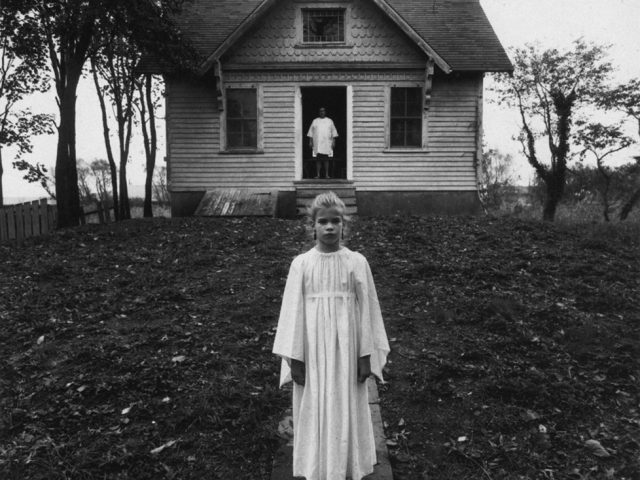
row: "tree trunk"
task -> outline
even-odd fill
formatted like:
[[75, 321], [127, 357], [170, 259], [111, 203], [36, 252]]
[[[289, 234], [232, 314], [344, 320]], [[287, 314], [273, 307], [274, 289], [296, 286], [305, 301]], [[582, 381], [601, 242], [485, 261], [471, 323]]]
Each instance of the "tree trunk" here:
[[554, 222], [557, 207], [562, 197], [564, 182], [564, 178], [559, 179], [556, 171], [556, 175], [548, 179], [546, 183], [546, 195], [543, 210], [543, 220], [547, 222]]
[[147, 167], [145, 183], [145, 193], [143, 215], [145, 218], [149, 218], [153, 217], [152, 200], [152, 188], [153, 176], [155, 165], [155, 158], [152, 162], [147, 158]]
[[121, 162], [120, 165], [119, 175], [120, 195], [120, 219], [122, 220], [131, 218], [130, 209], [127, 181], [126, 168], [126, 162]]
[[3, 181], [3, 173], [4, 173], [3, 169], [2, 148], [0, 145], [0, 206], [1, 208], [4, 204], [4, 200]]
[[620, 213], [619, 217], [620, 221], [626, 220], [629, 214], [635, 205], [640, 199], [640, 188], [638, 188], [629, 199], [623, 206]]
[[120, 182], [120, 197], [121, 219], [131, 219], [131, 214], [127, 181], [127, 166], [132, 125], [132, 118], [130, 115], [125, 124], [120, 123], [119, 127], [120, 149], [120, 162], [119, 166]]
[[[144, 210], [143, 214], [145, 218], [149, 218], [153, 217], [152, 202], [152, 192], [153, 176], [155, 167], [157, 148], [157, 137], [155, 123], [155, 114], [152, 93], [152, 75], [146, 74], [143, 81], [144, 87], [144, 92], [140, 88], [141, 114], [141, 124], [143, 135], [146, 159], [146, 170], [145, 189]], [[149, 129], [147, 130], [145, 119], [146, 114], [148, 114], [149, 120]]]
[[92, 66], [94, 83], [98, 97], [100, 106], [103, 126], [103, 136], [105, 141], [105, 145], [110, 171], [112, 191], [112, 196], [114, 216], [115, 221], [119, 221], [120, 219], [119, 197], [118, 184], [118, 177], [117, 168], [110, 142], [108, 120], [105, 100], [101, 90], [94, 62], [92, 61]]
[[78, 181], [76, 162], [76, 149], [75, 142], [76, 138], [75, 125], [76, 101], [76, 90], [80, 75], [79, 69], [77, 76], [70, 74], [70, 78], [59, 99], [60, 122], [58, 129], [58, 141], [55, 171], [57, 208], [58, 216], [58, 228], [71, 227], [79, 225], [81, 213], [80, 208]]
[[610, 181], [610, 177], [605, 176], [605, 184], [603, 192], [603, 215], [606, 222], [610, 222], [609, 211], [609, 197]]

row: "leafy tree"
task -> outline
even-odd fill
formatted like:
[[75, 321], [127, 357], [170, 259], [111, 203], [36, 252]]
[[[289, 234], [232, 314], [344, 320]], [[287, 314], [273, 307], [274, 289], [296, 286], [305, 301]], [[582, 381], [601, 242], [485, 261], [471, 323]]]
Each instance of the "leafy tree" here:
[[104, 32], [120, 30], [145, 52], [153, 52], [164, 58], [177, 59], [186, 47], [180, 40], [170, 20], [170, 13], [178, 10], [183, 0], [3, 0], [7, 15], [22, 15], [24, 27], [33, 34], [26, 40], [18, 35], [11, 37], [15, 44], [29, 43], [47, 53], [54, 80], [59, 110], [58, 139], [55, 172], [58, 215], [58, 226], [62, 227], [78, 225], [80, 218], [80, 206], [76, 160], [76, 129], [75, 120], [77, 87], [88, 59], [97, 52], [105, 38]]
[[622, 125], [604, 125], [600, 123], [587, 123], [579, 125], [575, 138], [576, 143], [582, 146], [583, 150], [580, 152], [580, 156], [583, 160], [590, 153], [596, 160], [597, 169], [603, 180], [600, 194], [603, 205], [603, 215], [606, 222], [610, 221], [609, 213], [610, 207], [610, 190], [613, 173], [612, 168], [603, 163], [607, 157], [612, 154], [628, 147], [633, 143], [633, 139], [623, 134]]
[[[554, 48], [541, 51], [535, 44], [514, 50], [514, 72], [512, 76], [499, 75], [500, 85], [497, 89], [501, 101], [518, 109], [521, 121], [521, 133], [519, 137], [526, 158], [547, 188], [543, 209], [543, 220], [553, 221], [557, 206], [563, 195], [567, 172], [567, 164], [570, 159], [571, 129], [576, 110], [585, 105], [594, 103], [594, 98], [606, 83], [612, 70], [612, 65], [607, 60], [607, 51], [604, 47], [577, 40], [569, 51], [561, 51]], [[543, 140], [548, 149], [549, 162], [545, 163], [538, 153], [538, 146]]]
[[[598, 104], [607, 109], [616, 109], [623, 112], [637, 122], [638, 126], [638, 134], [640, 138], [640, 78], [635, 78], [626, 83], [621, 84], [611, 89], [604, 92], [598, 99]], [[631, 193], [620, 211], [620, 220], [625, 220], [633, 208], [640, 200], [640, 180], [632, 193]], [[636, 159], [640, 162], [640, 158]]]
[[[34, 114], [29, 110], [18, 110], [19, 102], [34, 92], [46, 92], [49, 87], [49, 78], [43, 70], [46, 63], [46, 59], [33, 40], [31, 33], [23, 27], [22, 15], [13, 15], [3, 3], [0, 7], [0, 206], [2, 206], [4, 197], [3, 186], [3, 147], [16, 146], [18, 151], [16, 162], [21, 165], [20, 161], [23, 155], [32, 152], [31, 136], [36, 135], [53, 133], [54, 118], [49, 114]], [[18, 35], [23, 38], [22, 44], [17, 44], [13, 39]]]

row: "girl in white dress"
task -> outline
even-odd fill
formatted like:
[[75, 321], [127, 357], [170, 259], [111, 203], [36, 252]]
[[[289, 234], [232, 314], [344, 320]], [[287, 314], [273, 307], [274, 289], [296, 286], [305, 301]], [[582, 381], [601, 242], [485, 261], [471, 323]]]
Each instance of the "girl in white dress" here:
[[293, 259], [287, 280], [273, 350], [282, 360], [280, 386], [293, 379], [293, 423], [294, 427], [293, 474], [311, 480], [358, 480], [373, 472], [376, 456], [366, 380], [372, 373], [382, 380], [382, 373], [389, 347], [371, 271], [365, 257], [341, 245], [345, 220], [345, 206], [335, 193], [329, 192], [316, 197], [309, 210], [316, 241], [315, 247]]

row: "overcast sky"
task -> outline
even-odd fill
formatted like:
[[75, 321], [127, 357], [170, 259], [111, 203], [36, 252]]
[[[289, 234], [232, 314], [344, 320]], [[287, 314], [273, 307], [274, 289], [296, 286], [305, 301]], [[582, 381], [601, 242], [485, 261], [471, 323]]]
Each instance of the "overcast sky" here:
[[[543, 47], [567, 47], [576, 39], [582, 37], [586, 40], [611, 45], [611, 59], [618, 69], [617, 78], [621, 82], [640, 75], [640, 0], [480, 0], [498, 36], [506, 48], [521, 46], [527, 43], [538, 42]], [[77, 126], [77, 156], [90, 161], [97, 158], [106, 158], [98, 107], [92, 84], [88, 81], [82, 81], [78, 93]], [[518, 158], [520, 146], [511, 138], [518, 133], [518, 117], [494, 104], [486, 103], [484, 113], [485, 140], [488, 147], [497, 148]], [[3, 154], [5, 198], [23, 200], [44, 196], [42, 189], [21, 179], [21, 174], [11, 167], [12, 151], [7, 149]], [[28, 158], [51, 166], [55, 163], [56, 138], [53, 136], [35, 139], [33, 154]], [[144, 184], [144, 153], [139, 144], [134, 144], [132, 151], [129, 177], [133, 185]], [[31, 107], [34, 112], [57, 112], [53, 93], [33, 98]], [[533, 170], [520, 157], [515, 168], [525, 184]], [[640, 147], [632, 147], [636, 150], [621, 154], [624, 158], [631, 153], [638, 154]], [[162, 144], [159, 157], [161, 166], [164, 149]], [[161, 135], [164, 127], [159, 126]]]

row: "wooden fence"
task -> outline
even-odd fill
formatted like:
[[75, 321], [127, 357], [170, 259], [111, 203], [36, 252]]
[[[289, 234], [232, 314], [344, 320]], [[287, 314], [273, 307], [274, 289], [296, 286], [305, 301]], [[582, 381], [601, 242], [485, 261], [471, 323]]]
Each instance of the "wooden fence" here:
[[4, 206], [0, 207], [0, 243], [13, 242], [20, 244], [27, 238], [46, 234], [56, 228], [57, 212], [55, 205], [48, 205], [46, 199], [43, 199], [20, 204]]

